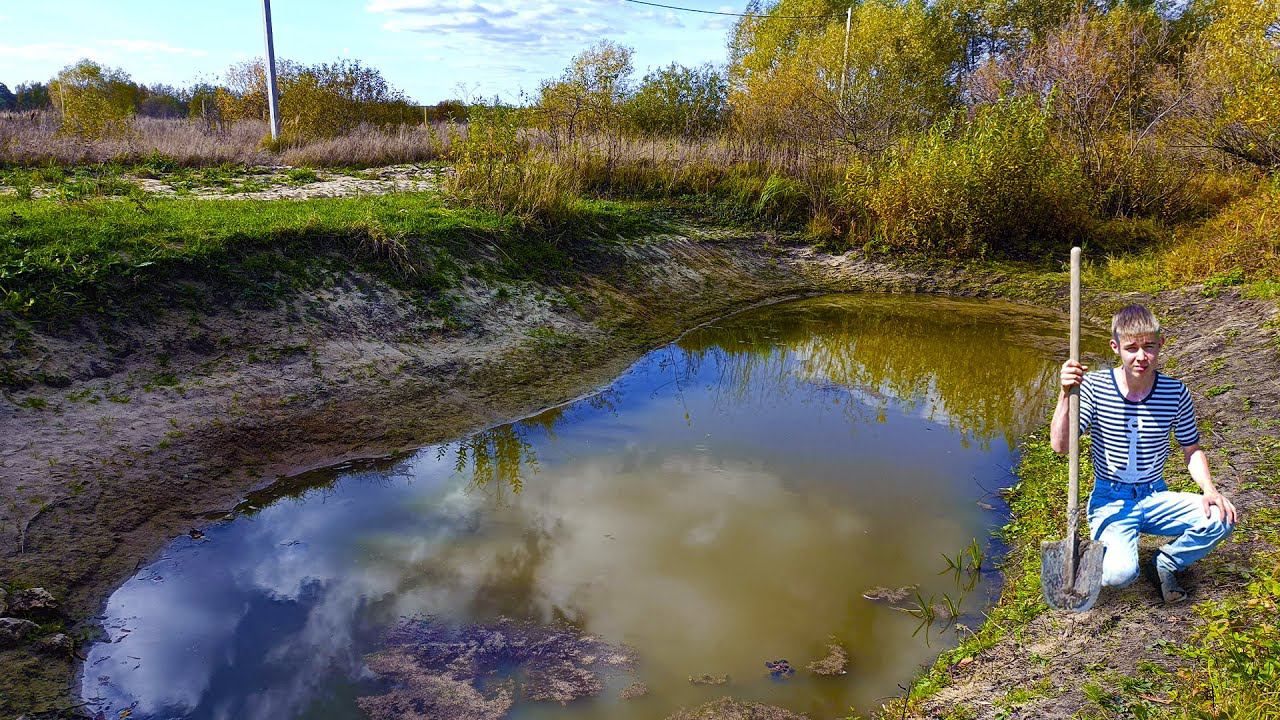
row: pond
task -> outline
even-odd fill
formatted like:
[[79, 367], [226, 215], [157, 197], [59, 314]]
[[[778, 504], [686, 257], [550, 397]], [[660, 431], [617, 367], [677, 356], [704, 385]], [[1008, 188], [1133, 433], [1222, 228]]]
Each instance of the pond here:
[[[330, 718], [363, 717], [658, 718], [727, 695], [831, 719], [875, 707], [978, 620], [999, 589], [992, 532], [1007, 519], [998, 491], [1012, 483], [1016, 439], [1045, 420], [1066, 343], [1063, 317], [1006, 302], [840, 294], [763, 307], [706, 325], [645, 356], [608, 387], [580, 400], [459, 440], [382, 461], [349, 464], [313, 473], [252, 496], [227, 518], [178, 538], [110, 597], [103, 620], [107, 638], [89, 648], [80, 689], [95, 711], [138, 718]], [[826, 674], [811, 672], [809, 663], [826, 657]]]

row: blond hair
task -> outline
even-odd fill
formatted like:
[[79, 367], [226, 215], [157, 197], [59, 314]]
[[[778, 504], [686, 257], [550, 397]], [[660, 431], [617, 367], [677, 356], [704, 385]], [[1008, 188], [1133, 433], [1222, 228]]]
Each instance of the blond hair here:
[[1161, 327], [1159, 321], [1144, 305], [1134, 304], [1125, 307], [1115, 314], [1112, 320], [1112, 337], [1117, 343], [1126, 338], [1132, 338], [1147, 335], [1159, 337], [1161, 332]]

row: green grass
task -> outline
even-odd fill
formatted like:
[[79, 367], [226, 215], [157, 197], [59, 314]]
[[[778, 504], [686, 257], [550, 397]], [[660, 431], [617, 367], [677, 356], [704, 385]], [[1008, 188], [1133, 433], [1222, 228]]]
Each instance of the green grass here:
[[1236, 388], [1235, 384], [1229, 383], [1212, 387], [1204, 392], [1207, 397], [1214, 397], [1225, 394]]
[[572, 270], [583, 240], [613, 238], [651, 226], [650, 211], [636, 204], [578, 201], [563, 223], [535, 229], [523, 228], [516, 220], [481, 211], [446, 207], [437, 196], [425, 193], [287, 201], [166, 199], [135, 202], [98, 198], [73, 202], [0, 196], [0, 323], [4, 315], [39, 322], [71, 320], [85, 314], [119, 314], [147, 304], [205, 306], [200, 288], [227, 290], [241, 297], [272, 301], [300, 288], [320, 285], [353, 268], [376, 276], [427, 301], [459, 279], [464, 261], [484, 262], [487, 273], [499, 277], [541, 277]]

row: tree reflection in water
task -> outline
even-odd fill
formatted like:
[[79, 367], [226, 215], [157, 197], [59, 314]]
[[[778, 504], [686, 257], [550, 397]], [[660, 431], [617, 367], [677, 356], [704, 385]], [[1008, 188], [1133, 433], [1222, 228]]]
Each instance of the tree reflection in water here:
[[[852, 430], [865, 423], [885, 423], [891, 404], [953, 429], [968, 443], [987, 449], [992, 441], [1002, 438], [1010, 445], [1040, 420], [1054, 389], [1054, 356], [1066, 349], [1059, 332], [1062, 319], [1048, 312], [1006, 302], [859, 294], [818, 298], [756, 309], [692, 331], [661, 354], [655, 368], [667, 379], [647, 387], [652, 396], [672, 392], [682, 403], [687, 388], [709, 367], [716, 380], [708, 384], [716, 407], [755, 406], [766, 412], [786, 399], [842, 408]], [[558, 406], [521, 421], [488, 429], [458, 442], [439, 447], [439, 458], [453, 453], [455, 472], [471, 474], [469, 488], [492, 493], [495, 504], [507, 503], [507, 492], [519, 495], [527, 479], [540, 470], [534, 442], [529, 438], [536, 432], [553, 439], [556, 426], [579, 407], [613, 412], [622, 399], [616, 386], [575, 403]]]
[[[453, 455], [455, 472], [459, 474], [471, 474], [467, 490], [489, 492], [495, 504], [501, 506], [507, 503], [507, 492], [517, 495], [522, 491], [526, 479], [540, 470], [534, 443], [530, 439], [531, 433], [541, 432], [548, 438], [555, 438], [555, 427], [564, 421], [577, 406], [576, 402], [552, 407], [526, 419], [483, 430], [457, 442], [440, 445], [437, 450], [437, 460]], [[615, 414], [620, 398], [617, 388], [607, 388], [580, 401], [588, 409]]]
[[[715, 363], [719, 383], [715, 385], [725, 404], [749, 402], [766, 407], [780, 396], [800, 392], [813, 401], [842, 404], [855, 421], [852, 426], [872, 420], [883, 423], [889, 404], [896, 403], [935, 422], [942, 422], [982, 448], [1001, 436], [1010, 444], [1036, 422], [1053, 390], [1053, 355], [1060, 344], [1054, 315], [999, 301], [977, 302], [928, 297], [852, 295], [802, 301], [741, 315], [691, 333], [677, 343], [686, 356], [684, 371], [692, 377], [706, 361]], [[769, 313], [767, 323], [759, 315]]]

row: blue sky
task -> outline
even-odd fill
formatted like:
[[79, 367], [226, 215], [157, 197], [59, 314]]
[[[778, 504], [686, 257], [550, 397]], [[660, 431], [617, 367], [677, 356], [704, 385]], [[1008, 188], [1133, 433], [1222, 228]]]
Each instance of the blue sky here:
[[[605, 37], [634, 48], [637, 72], [674, 61], [689, 65], [724, 61], [726, 36], [734, 18], [671, 11], [610, 0], [272, 0], [276, 57], [312, 63], [352, 57], [380, 69], [388, 80], [416, 100], [428, 103], [457, 96], [460, 86], [468, 93], [517, 100], [520, 90], [534, 91], [540, 80], [560, 73], [574, 53]], [[210, 3], [167, 0], [0, 0], [0, 80], [11, 88], [23, 81], [48, 80], [61, 68], [85, 56], [126, 71], [138, 82], [186, 85], [198, 78], [217, 80], [231, 63], [263, 55], [261, 0], [214, 0]], [[725, 5], [725, 0], [660, 0], [674, 5], [740, 13], [746, 0]]]

